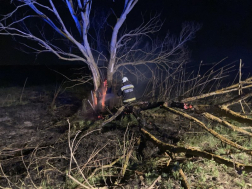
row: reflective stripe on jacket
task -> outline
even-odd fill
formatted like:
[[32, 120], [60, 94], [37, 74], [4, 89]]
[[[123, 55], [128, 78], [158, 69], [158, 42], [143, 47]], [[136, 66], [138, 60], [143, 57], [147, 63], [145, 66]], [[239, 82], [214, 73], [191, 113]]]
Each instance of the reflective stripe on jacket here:
[[132, 84], [127, 84], [129, 85], [126, 85], [122, 87], [121, 88], [122, 91], [126, 92], [128, 88], [129, 89], [132, 89], [132, 92], [134, 87]]
[[122, 101], [125, 103], [131, 102], [136, 100], [135, 96], [134, 98], [129, 99]]

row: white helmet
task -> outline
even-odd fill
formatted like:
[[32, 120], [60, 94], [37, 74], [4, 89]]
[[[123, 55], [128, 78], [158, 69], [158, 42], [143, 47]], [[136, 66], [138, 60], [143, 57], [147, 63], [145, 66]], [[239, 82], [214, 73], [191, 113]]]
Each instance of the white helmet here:
[[122, 80], [123, 83], [129, 80], [128, 79], [127, 77], [123, 77]]

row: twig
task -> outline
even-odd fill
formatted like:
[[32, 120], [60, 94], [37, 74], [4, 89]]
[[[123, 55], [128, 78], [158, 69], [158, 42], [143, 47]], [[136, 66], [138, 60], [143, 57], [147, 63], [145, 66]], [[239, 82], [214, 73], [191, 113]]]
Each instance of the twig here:
[[[93, 106], [95, 106], [95, 104], [94, 104], [94, 96], [93, 96], [93, 92], [91, 91], [92, 104], [93, 103], [93, 106], [92, 107], [94, 109]], [[91, 103], [89, 102], [91, 106]], [[88, 100], [88, 101], [90, 101]]]
[[[77, 134], [71, 143], [71, 136], [70, 138], [71, 132], [71, 125], [69, 120], [67, 120], [69, 128], [68, 133], [68, 142], [70, 153], [70, 157], [69, 170], [67, 174], [67, 176], [77, 183], [84, 187], [85, 188], [93, 188], [93, 186], [89, 183], [87, 179], [84, 175], [79, 166], [77, 160], [76, 160], [74, 155], [75, 151], [73, 148], [74, 148], [74, 142], [77, 136]], [[89, 186], [85, 186], [85, 185], [81, 183], [73, 177], [71, 175], [71, 170], [72, 172], [71, 165], [73, 161], [76, 165], [79, 173], [80, 173], [82, 177], [88, 185]]]
[[150, 185], [151, 186], [147, 188], [149, 189], [154, 189], [155, 184], [161, 180], [161, 176], [159, 175], [157, 179]]
[[242, 104], [242, 103], [241, 99], [239, 102], [241, 106], [243, 114], [244, 113], [245, 115], [245, 111], [244, 108]]
[[233, 130], [234, 131], [236, 131], [245, 135], [252, 137], [252, 133], [246, 131], [239, 127], [237, 127], [234, 125], [228, 122], [217, 117], [206, 112], [202, 114], [207, 118], [211, 120], [213, 120]]
[[114, 114], [110, 111], [108, 107], [106, 105], [106, 109], [113, 117]]
[[75, 182], [81, 186], [87, 189], [93, 188], [94, 187], [89, 187], [83, 184], [76, 179], [72, 176], [69, 174], [67, 174], [68, 177]]
[[28, 168], [26, 164], [25, 165], [24, 157], [21, 149], [21, 154], [23, 165], [24, 165], [27, 172], [28, 177], [30, 180], [34, 188], [38, 189], [38, 188], [33, 181], [33, 180], [30, 174], [29, 169], [30, 165], [29, 163]]
[[[131, 146], [131, 143], [127, 145], [130, 145], [126, 147], [126, 146], [128, 142], [127, 140], [126, 142], [126, 134], [128, 130], [128, 126], [127, 128], [124, 135], [124, 146], [123, 151], [125, 158], [123, 164], [121, 173], [121, 177], [124, 177], [125, 173], [129, 163], [129, 160], [133, 151], [134, 142]], [[127, 150], [128, 152], [126, 155]], [[127, 149], [128, 148], [130, 149]]]
[[95, 111], [94, 107], [93, 106], [90, 102], [88, 99], [88, 101], [93, 110]]
[[242, 120], [243, 122], [252, 123], [252, 119], [244, 115], [242, 115], [229, 109], [227, 106], [219, 106], [220, 109], [229, 114], [233, 116]]
[[239, 101], [244, 100], [252, 96], [252, 92], [250, 92], [250, 93], [243, 95], [238, 96], [230, 100], [220, 104], [219, 105], [228, 107], [229, 106], [230, 106], [234, 104], [239, 103]]
[[125, 108], [123, 105], [122, 107], [120, 107], [116, 113], [110, 118], [104, 121], [101, 126], [103, 127], [104, 126], [108, 123], [112, 121], [122, 113]]
[[164, 103], [164, 107], [168, 110], [174, 113], [182, 116], [188, 119], [193, 121], [198, 125], [205, 129], [206, 130], [214, 136], [219, 139], [223, 142], [227, 144], [229, 144], [229, 145], [246, 152], [247, 154], [252, 155], [252, 151], [250, 151], [246, 148], [226, 138], [215, 131], [207, 127], [204, 123], [197, 119], [187, 114], [180, 111], [174, 109], [167, 106], [167, 103]]
[[62, 87], [64, 84], [64, 82], [62, 82], [58, 87], [56, 86], [54, 94], [53, 99], [51, 103], [51, 110], [54, 110], [54, 106], [57, 98], [59, 94], [61, 91]]
[[88, 180], [94, 176], [97, 171], [101, 169], [110, 168], [123, 158], [125, 156], [122, 156], [116, 159], [116, 160], [111, 163], [107, 165], [104, 165], [101, 167], [96, 168], [88, 178]]
[[20, 98], [20, 104], [22, 102], [22, 98], [23, 94], [26, 84], [28, 77], [27, 77], [24, 83], [24, 86], [23, 86]]
[[[200, 156], [214, 161], [220, 164], [224, 164], [229, 167], [233, 167], [234, 163], [233, 161], [229, 160], [218, 155], [213, 154], [205, 151], [198, 150], [197, 148], [191, 147], [187, 147], [177, 146], [167, 143], [165, 143], [161, 141], [154, 136], [143, 128], [141, 128], [141, 132], [150, 140], [163, 151], [170, 150], [168, 151], [178, 153], [185, 152], [188, 154], [195, 156]], [[252, 172], [252, 165], [248, 165], [242, 164], [238, 162], [235, 162], [235, 168], [244, 167], [244, 171], [248, 172]]]
[[179, 173], [182, 178], [182, 181], [185, 189], [190, 189], [190, 186], [187, 180], [187, 178], [182, 169], [180, 167], [179, 169]]
[[241, 76], [242, 75], [241, 72], [242, 63], [242, 59], [240, 59], [239, 73], [239, 81], [238, 90], [238, 94], [241, 95], [242, 93], [242, 89]]
[[244, 100], [243, 100], [245, 104], [251, 113], [251, 109], [247, 102]]
[[[239, 84], [234, 84], [234, 85], [224, 88], [223, 89], [208, 93], [200, 95], [187, 98], [183, 99], [182, 102], [187, 102], [191, 101], [189, 102], [196, 100], [204, 98], [211, 96], [223, 94], [238, 90], [238, 88], [237, 88]], [[250, 84], [248, 85], [243, 87], [243, 89], [247, 88], [251, 88], [252, 87], [251, 82], [252, 81], [248, 80], [252, 78], [249, 78], [243, 82], [240, 83], [246, 84]]]
[[241, 129], [243, 129], [252, 130], [252, 127], [241, 127]]
[[11, 183], [11, 182], [8, 178], [8, 176], [4, 173], [1, 163], [0, 164], [0, 169], [3, 175], [3, 176], [7, 181], [10, 188], [12, 188]]

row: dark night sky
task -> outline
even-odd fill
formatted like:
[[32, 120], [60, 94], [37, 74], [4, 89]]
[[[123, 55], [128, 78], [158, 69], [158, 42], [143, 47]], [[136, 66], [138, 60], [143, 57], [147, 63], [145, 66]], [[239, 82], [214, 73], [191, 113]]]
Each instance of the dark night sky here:
[[[128, 24], [134, 24], [135, 18], [140, 12], [147, 13], [158, 13], [162, 11], [161, 18], [166, 20], [162, 32], [169, 31], [174, 34], [179, 31], [182, 23], [186, 21], [193, 21], [202, 25], [201, 31], [197, 32], [196, 37], [189, 45], [192, 55], [192, 62], [198, 63], [202, 60], [205, 62], [215, 62], [225, 57], [229, 57], [227, 63], [242, 59], [246, 66], [250, 66], [252, 62], [252, 0], [154, 0], [139, 0], [139, 2], [130, 14], [128, 18]], [[48, 55], [40, 55], [37, 61], [34, 57], [14, 49], [18, 47], [17, 42], [13, 41], [10, 37], [0, 36], [0, 65], [19, 64], [36, 64], [44, 62], [50, 63], [52, 56]], [[7, 8], [9, 5], [6, 1], [0, 0], [1, 4], [0, 11], [1, 13], [6, 12]], [[52, 61], [60, 63], [60, 60], [55, 59]]]

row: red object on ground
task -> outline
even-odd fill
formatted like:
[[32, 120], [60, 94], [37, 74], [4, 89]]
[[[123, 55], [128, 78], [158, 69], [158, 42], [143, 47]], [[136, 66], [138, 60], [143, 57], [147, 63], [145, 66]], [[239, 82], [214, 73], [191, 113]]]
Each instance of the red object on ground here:
[[104, 119], [106, 118], [102, 116], [104, 115], [101, 114], [96, 117], [99, 119], [105, 120]]
[[192, 109], [194, 107], [190, 104], [188, 104], [184, 103], [184, 109]]

